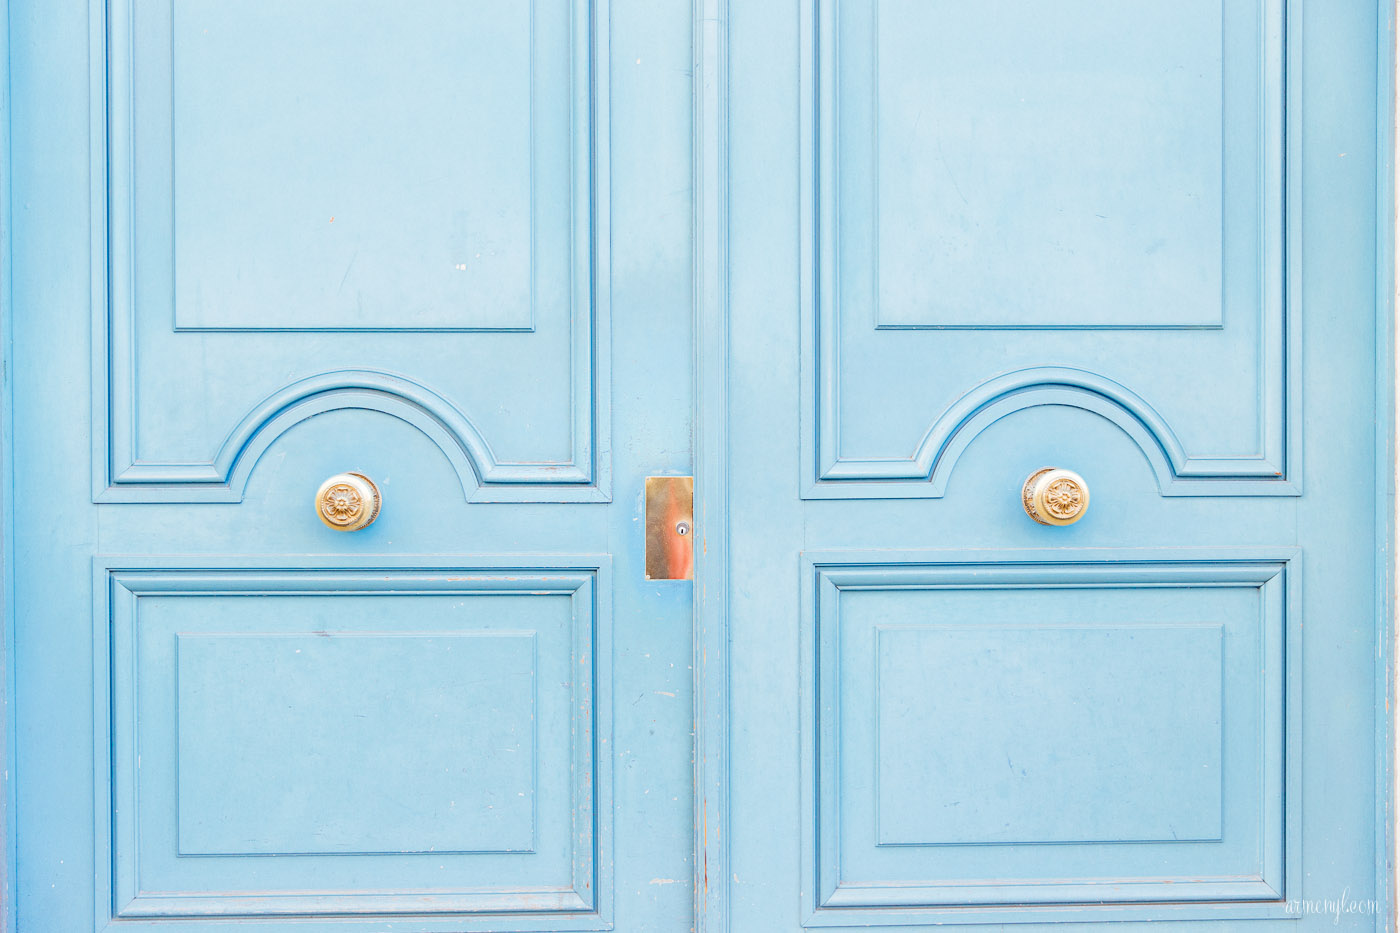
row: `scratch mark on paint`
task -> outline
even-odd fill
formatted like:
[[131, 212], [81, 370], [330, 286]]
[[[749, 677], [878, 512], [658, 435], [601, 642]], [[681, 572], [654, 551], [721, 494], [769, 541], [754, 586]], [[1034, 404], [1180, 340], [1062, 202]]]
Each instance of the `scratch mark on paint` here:
[[350, 258], [337, 290], [337, 294], [342, 291], [355, 262], [358, 254], [358, 248], [352, 254]]

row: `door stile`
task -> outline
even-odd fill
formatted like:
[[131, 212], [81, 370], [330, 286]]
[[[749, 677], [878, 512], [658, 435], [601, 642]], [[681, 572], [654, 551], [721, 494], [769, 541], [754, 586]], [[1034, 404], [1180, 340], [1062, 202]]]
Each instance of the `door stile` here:
[[692, 43], [694, 219], [695, 436], [694, 440], [695, 488], [694, 676], [695, 852], [694, 877], [695, 930], [699, 933], [727, 933], [729, 926], [729, 647], [728, 368], [729, 359], [728, 296], [728, 113], [727, 0], [695, 0]]
[[1400, 412], [1395, 375], [1397, 328], [1396, 265], [1400, 258], [1396, 244], [1397, 121], [1397, 8], [1394, 0], [1378, 0], [1377, 44], [1376, 341], [1376, 529], [1375, 614], [1377, 631], [1375, 688], [1376, 730], [1375, 750], [1376, 814], [1376, 895], [1375, 928], [1380, 931], [1397, 929], [1396, 897], [1400, 844], [1396, 829], [1397, 781], [1397, 735], [1396, 724], [1397, 667], [1400, 662], [1400, 643], [1396, 639], [1396, 579], [1400, 564], [1395, 545], [1400, 502], [1396, 492], [1400, 477], [1396, 440], [1400, 427]]
[[14, 635], [11, 489], [13, 476], [11, 347], [12, 293], [11, 157], [10, 140], [11, 109], [9, 24], [9, 0], [0, 0], [0, 765], [0, 864], [0, 933], [12, 933], [16, 930], [15, 883], [16, 851], [15, 819], [16, 815], [15, 772]]

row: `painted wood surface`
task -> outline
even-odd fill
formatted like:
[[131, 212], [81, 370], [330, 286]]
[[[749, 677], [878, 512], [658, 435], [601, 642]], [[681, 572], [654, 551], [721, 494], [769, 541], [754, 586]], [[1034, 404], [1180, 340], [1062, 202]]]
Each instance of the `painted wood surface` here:
[[[75, 1], [13, 7], [12, 129], [24, 140], [5, 161], [26, 204], [13, 240], [16, 362], [16, 476], [16, 657], [18, 795], [18, 930], [387, 931], [685, 929], [693, 921], [691, 583], [644, 581], [641, 516], [644, 477], [691, 471], [691, 21], [688, 9], [614, 0], [249, 3]], [[312, 500], [323, 479], [350, 469], [372, 478], [384, 501], [373, 525], [343, 534], [319, 521]]]
[[[1389, 928], [1386, 711], [1375, 690], [1388, 665], [1387, 621], [1376, 612], [1377, 549], [1389, 520], [1376, 492], [1378, 390], [1377, 243], [1388, 243], [1387, 154], [1390, 49], [1373, 5], [1275, 2], [1122, 5], [811, 0], [793, 5], [728, 4], [727, 200], [727, 503], [731, 517], [725, 729], [705, 744], [728, 776], [727, 861], [709, 928], [747, 931], [1049, 922], [1185, 928]], [[1019, 498], [1025, 477], [1047, 465], [1079, 472], [1093, 492], [1084, 520], [1059, 528], [1030, 521]]]
[[[1388, 441], [1388, 292], [1389, 46], [1374, 6], [1280, 0], [968, 5], [934, 0], [807, 0], [794, 4], [609, 0], [373, 4], [9, 0], [4, 230], [12, 486], [7, 697], [13, 697], [10, 923], [29, 931], [780, 931], [1046, 922], [1211, 929], [1384, 928], [1390, 916], [1386, 642]], [[696, 584], [644, 580], [642, 488], [647, 474], [695, 472]], [[1094, 491], [1090, 514], [1072, 527], [1034, 525], [1018, 499], [1026, 474], [1050, 464], [1079, 472]], [[386, 504], [373, 526], [342, 535], [316, 521], [310, 497], [324, 477], [350, 468], [374, 477]]]

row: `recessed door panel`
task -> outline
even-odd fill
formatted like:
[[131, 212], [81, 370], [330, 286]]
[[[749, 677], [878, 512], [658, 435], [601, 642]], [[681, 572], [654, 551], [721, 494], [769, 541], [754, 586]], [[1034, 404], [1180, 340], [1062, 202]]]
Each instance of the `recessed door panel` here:
[[[1106, 842], [1215, 841], [1221, 837], [1222, 626], [1215, 623], [937, 625], [875, 628], [874, 734], [878, 744], [876, 800], [880, 814], [875, 833], [878, 846], [1094, 844]], [[857, 698], [854, 714], [870, 707], [869, 698]], [[1045, 798], [1061, 801], [1055, 809], [1043, 806]], [[1111, 796], [1094, 788], [1113, 786]]]
[[[867, 228], [876, 265], [876, 322], [879, 327], [1220, 327], [1222, 320], [1226, 188], [1251, 188], [1257, 168], [1249, 158], [1221, 158], [1228, 149], [1254, 150], [1256, 137], [1227, 130], [1226, 115], [1257, 110], [1258, 104], [1237, 95], [1260, 81], [1241, 81], [1241, 69], [1259, 67], [1254, 54], [1225, 33], [1257, 27], [1218, 0], [1170, 4], [1061, 4], [1052, 11], [1031, 2], [993, 6], [882, 0], [868, 5], [846, 4], [839, 11], [834, 90], [842, 138], [838, 141], [843, 211], [871, 207], [869, 228], [854, 216], [841, 219], [853, 272]], [[875, 146], [873, 159], [853, 144], [868, 134]]]
[[315, 569], [248, 569], [130, 562], [98, 571], [98, 638], [111, 640], [99, 681], [112, 699], [96, 708], [112, 739], [98, 759], [111, 761], [110, 796], [98, 801], [112, 822], [111, 850], [102, 854], [115, 916], [128, 918], [325, 916], [365, 912], [409, 915], [514, 911], [540, 930], [556, 929], [556, 913], [597, 915], [612, 898], [605, 840], [611, 837], [609, 762], [599, 759], [591, 737], [611, 730], [607, 572], [551, 560], [507, 570], [422, 566], [371, 572], [350, 566]]
[[1296, 820], [1274, 805], [1290, 771], [1289, 735], [1287, 657], [1288, 575], [1300, 572], [1288, 561], [1068, 565], [1045, 562], [936, 563], [916, 556], [874, 564], [852, 564], [864, 554], [810, 554], [814, 645], [807, 646], [812, 760], [810, 856], [818, 886], [811, 922], [818, 925], [897, 922], [889, 915], [920, 907], [1042, 903], [1239, 900], [1276, 898], [1284, 885], [1288, 839], [1297, 840]]
[[[420, 853], [528, 852], [533, 849], [537, 710], [534, 677], [536, 631], [398, 635], [344, 631], [297, 634], [179, 633], [175, 636], [175, 710], [179, 725], [173, 758], [176, 768], [178, 851], [181, 855], [303, 855], [387, 852]], [[412, 804], [390, 821], [378, 817], [376, 803], [394, 797]], [[426, 613], [425, 600], [416, 600], [414, 614]], [[408, 685], [399, 681], [405, 669], [414, 673]]]
[[94, 496], [101, 501], [238, 501], [256, 455], [295, 419], [347, 403], [431, 421], [475, 501], [598, 501], [608, 498], [608, 407], [599, 404], [608, 374], [608, 2], [443, 3], [421, 1], [392, 7], [326, 4], [115, 3], [94, 5], [93, 77], [106, 104], [93, 114], [93, 241], [102, 259], [94, 279]]
[[[170, 51], [139, 41], [133, 64], [144, 80], [133, 82], [137, 145], [168, 134], [171, 146], [135, 163], [142, 185], [136, 201], [153, 262], [159, 246], [174, 259], [174, 322], [180, 330], [531, 330], [535, 296], [549, 308], [569, 305], [573, 77], [573, 16], [588, 8], [556, 3], [445, 5], [414, 3], [393, 8], [320, 3], [241, 5], [181, 2], [130, 8], [136, 38], [170, 32]], [[153, 214], [163, 204], [175, 207], [170, 237], [159, 236]], [[171, 296], [153, 292], [150, 301], [169, 301]]]
[[823, 0], [803, 6], [803, 36], [813, 53], [802, 65], [804, 173], [805, 288], [804, 495], [811, 498], [939, 497], [979, 414], [1053, 395], [1084, 407], [1097, 406], [1142, 438], [1164, 495], [1296, 495], [1299, 478], [1297, 401], [1298, 294], [1284, 262], [1300, 169], [1293, 152], [1297, 127], [1297, 55], [1291, 55], [1284, 2], [1093, 5], [907, 3], [890, 0]]

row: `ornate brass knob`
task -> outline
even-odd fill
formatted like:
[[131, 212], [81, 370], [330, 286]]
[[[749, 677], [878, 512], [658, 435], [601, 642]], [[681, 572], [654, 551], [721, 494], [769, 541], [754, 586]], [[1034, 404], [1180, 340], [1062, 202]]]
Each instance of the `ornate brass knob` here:
[[367, 527], [376, 519], [382, 503], [378, 487], [366, 476], [351, 471], [332, 476], [321, 485], [316, 495], [315, 506], [317, 515], [328, 527], [340, 531], [354, 531]]
[[1089, 504], [1089, 490], [1083, 478], [1072, 471], [1047, 467], [1036, 471], [1029, 476], [1023, 485], [1022, 500], [1026, 513], [1039, 524], [1059, 526], [1072, 524], [1084, 516]]

